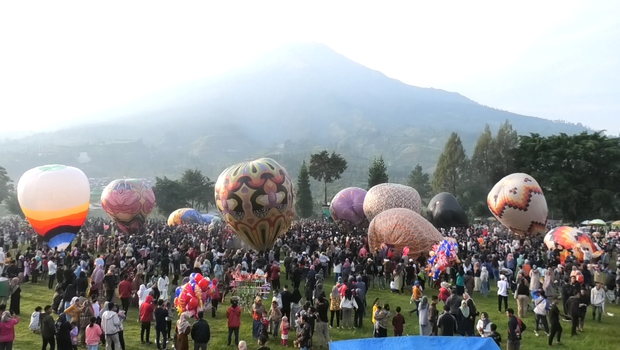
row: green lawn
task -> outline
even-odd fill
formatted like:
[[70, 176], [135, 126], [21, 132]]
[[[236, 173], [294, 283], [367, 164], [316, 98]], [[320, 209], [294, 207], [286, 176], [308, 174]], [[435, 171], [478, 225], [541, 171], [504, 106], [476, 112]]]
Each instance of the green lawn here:
[[[608, 311], [619, 316], [616, 317], [604, 316], [601, 324], [592, 321], [590, 312], [586, 319], [585, 332], [580, 334], [576, 339], [570, 338], [570, 323], [566, 322], [561, 323], [564, 329], [563, 340], [563, 349], [619, 349], [617, 332], [620, 325], [620, 307], [615, 306], [608, 306]], [[36, 306], [43, 306], [51, 303], [52, 294], [43, 283], [33, 285], [28, 283], [22, 286], [22, 295], [20, 323], [17, 327], [17, 334], [14, 350], [30, 350], [39, 349], [41, 345], [41, 337], [28, 331], [28, 324], [30, 315]], [[412, 335], [418, 335], [417, 316], [410, 317], [405, 311], [411, 309], [409, 302], [409, 295], [396, 295], [388, 292], [371, 289], [366, 300], [370, 302], [376, 297], [381, 298], [381, 302], [390, 304], [392, 310], [401, 305], [406, 318], [405, 334]], [[493, 295], [486, 299], [476, 292], [474, 299], [480, 312], [485, 311], [489, 313], [492, 321], [498, 325], [498, 330], [504, 339], [504, 349], [507, 329], [507, 319], [505, 315], [497, 312], [497, 298]], [[227, 339], [227, 331], [225, 313], [225, 308], [229, 306], [228, 302], [219, 309], [216, 319], [208, 317], [208, 321], [211, 326], [212, 337], [210, 349], [218, 349], [225, 348]], [[137, 310], [132, 308], [129, 312], [130, 317], [125, 322], [125, 339], [127, 346], [127, 350], [135, 350], [145, 348], [140, 343], [140, 326], [136, 320]], [[525, 319], [529, 329], [525, 332], [522, 348], [528, 350], [544, 349], [548, 348], [544, 334], [540, 337], [535, 337], [533, 333], [534, 327], [534, 317], [532, 312]], [[344, 330], [330, 329], [332, 340], [341, 340], [368, 337], [372, 334], [369, 315], [364, 321], [364, 330]], [[249, 343], [251, 349], [259, 347], [252, 341], [251, 332], [251, 316], [246, 313], [242, 321], [240, 339], [245, 340]], [[280, 344], [280, 339], [269, 341], [268, 346], [274, 349], [284, 349]], [[509, 297], [509, 307], [516, 309], [516, 301]], [[294, 332], [289, 335], [289, 348], [295, 336]], [[435, 290], [427, 289], [425, 295], [429, 296], [434, 294]], [[326, 282], [325, 291], [331, 291], [331, 284]], [[154, 325], [151, 334], [151, 341], [155, 341]], [[154, 344], [146, 347], [156, 349]], [[390, 329], [389, 336], [393, 334]]]

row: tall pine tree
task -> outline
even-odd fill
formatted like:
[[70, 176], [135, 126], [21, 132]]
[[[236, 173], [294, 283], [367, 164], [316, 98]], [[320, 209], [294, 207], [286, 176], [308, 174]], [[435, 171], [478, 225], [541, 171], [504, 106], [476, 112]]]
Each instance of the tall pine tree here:
[[476, 184], [480, 185], [484, 190], [489, 191], [495, 183], [494, 178], [494, 171], [496, 164], [496, 156], [497, 150], [496, 143], [491, 132], [489, 125], [487, 124], [482, 134], [477, 141], [471, 161], [470, 174], [469, 178], [475, 180]]
[[515, 131], [507, 119], [501, 126], [495, 139], [495, 154], [493, 162], [494, 168], [492, 182], [495, 183], [504, 177], [516, 171], [516, 155], [519, 144], [519, 139], [516, 129]]
[[388, 183], [389, 181], [387, 172], [387, 168], [384, 161], [382, 155], [378, 158], [375, 157], [372, 164], [369, 169], [368, 185], [368, 189], [369, 189], [379, 184], [384, 183]]
[[296, 207], [297, 215], [302, 218], [309, 218], [313, 213], [313, 203], [312, 194], [310, 186], [310, 178], [308, 168], [304, 160], [300, 169], [297, 182], [297, 194]]
[[432, 195], [432, 188], [430, 184], [430, 179], [429, 174], [424, 172], [422, 166], [419, 164], [417, 164], [413, 171], [410, 174], [407, 180], [407, 185], [416, 189], [422, 199], [423, 203], [427, 203], [431, 199]]
[[467, 176], [467, 172], [468, 160], [466, 155], [459, 134], [452, 133], [445, 145], [443, 153], [441, 154], [433, 177], [432, 186], [436, 193], [445, 192], [449, 192], [458, 198], [462, 197], [463, 187], [463, 183]]

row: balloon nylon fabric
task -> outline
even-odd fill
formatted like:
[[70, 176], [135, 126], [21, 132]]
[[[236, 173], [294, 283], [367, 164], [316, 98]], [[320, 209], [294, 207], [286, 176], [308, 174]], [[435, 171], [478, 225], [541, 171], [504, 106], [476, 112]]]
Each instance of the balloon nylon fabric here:
[[362, 349], [385, 350], [434, 349], [449, 350], [499, 350], [499, 348], [493, 339], [489, 338], [469, 337], [440, 337], [418, 336], [409, 336], [407, 337], [367, 338], [332, 342], [329, 346], [329, 350], [355, 350]]

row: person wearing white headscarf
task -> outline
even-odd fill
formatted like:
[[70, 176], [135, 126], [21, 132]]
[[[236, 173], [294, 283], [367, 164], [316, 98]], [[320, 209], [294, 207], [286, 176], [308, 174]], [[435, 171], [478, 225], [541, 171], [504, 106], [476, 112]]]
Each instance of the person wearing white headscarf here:
[[165, 301], [169, 301], [169, 296], [168, 292], [169, 288], [169, 277], [164, 275], [159, 278], [157, 284], [158, 288], [160, 292], [160, 298], [158, 298]]
[[137, 293], [139, 300], [139, 308], [145, 302], [146, 298], [149, 294], [149, 293], [145, 285], [143, 284], [141, 284]]
[[487, 270], [486, 266], [482, 266], [481, 268], [480, 279], [480, 291], [481, 293], [485, 298], [488, 297], [489, 291], [489, 273]]

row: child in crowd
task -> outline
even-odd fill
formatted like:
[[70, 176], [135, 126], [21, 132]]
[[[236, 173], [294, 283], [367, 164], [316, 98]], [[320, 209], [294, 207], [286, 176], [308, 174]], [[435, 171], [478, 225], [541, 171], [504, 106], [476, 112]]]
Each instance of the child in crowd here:
[[283, 346], [287, 347], [287, 343], [289, 331], [290, 329], [290, 325], [286, 316], [282, 316], [281, 328], [281, 332], [282, 346]]
[[403, 334], [404, 330], [405, 318], [402, 316], [401, 311], [401, 307], [396, 307], [396, 311], [397, 313], [392, 320], [392, 324], [394, 329], [394, 334], [396, 337], [404, 335]]
[[501, 344], [502, 340], [501, 335], [498, 331], [497, 333], [497, 325], [495, 324], [491, 324], [491, 329], [492, 333], [490, 337], [495, 341], [499, 348], [500, 347], [501, 349]]
[[73, 350], [77, 350], [78, 348], [78, 342], [79, 328], [77, 324], [78, 323], [74, 321], [72, 322], [71, 323], [72, 329], [70, 333], [72, 346]]
[[40, 333], [40, 327], [39, 322], [42, 309], [39, 305], [32, 314], [31, 317], [29, 327], [30, 330], [35, 333], [38, 334]]
[[87, 350], [98, 350], [101, 334], [102, 336], [102, 331], [99, 325], [96, 323], [97, 319], [96, 317], [91, 317], [89, 326], [87, 326], [85, 331]]

